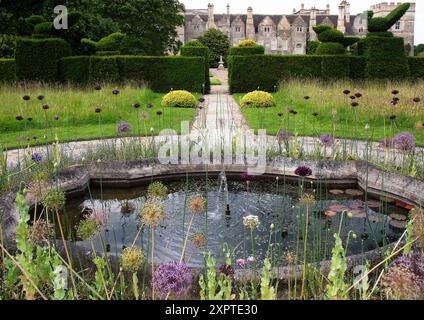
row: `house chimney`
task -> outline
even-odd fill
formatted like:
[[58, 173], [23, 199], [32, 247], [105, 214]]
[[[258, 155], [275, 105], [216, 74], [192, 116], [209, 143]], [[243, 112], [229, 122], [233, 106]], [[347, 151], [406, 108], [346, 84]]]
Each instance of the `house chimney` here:
[[331, 5], [327, 4], [326, 9], [326, 14], [329, 15], [330, 15], [330, 6]]
[[347, 23], [350, 23], [350, 3], [348, 2], [346, 2], [345, 7], [345, 18]]
[[231, 5], [227, 4], [227, 16], [231, 15], [230, 14], [230, 6]]
[[216, 27], [214, 19], [214, 5], [210, 3], [208, 5], [208, 18], [207, 29], [216, 29]]
[[339, 6], [339, 11], [338, 20], [337, 29], [342, 32], [345, 33], [346, 29], [345, 28], [345, 6], [343, 1]]
[[246, 30], [246, 39], [256, 41], [256, 37], [255, 30], [253, 15], [253, 11], [252, 7], [249, 7], [247, 10]]
[[317, 19], [317, 11], [315, 7], [312, 7], [311, 10], [310, 17], [310, 21], [309, 36], [311, 41], [315, 41], [317, 40], [317, 36], [314, 30], [313, 29], [314, 25], [315, 27], [317, 23], [316, 17]]

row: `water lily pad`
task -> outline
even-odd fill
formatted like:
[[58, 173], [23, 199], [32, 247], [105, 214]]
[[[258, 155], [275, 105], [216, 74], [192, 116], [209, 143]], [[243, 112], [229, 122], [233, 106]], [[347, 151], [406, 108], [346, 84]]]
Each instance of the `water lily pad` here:
[[398, 207], [403, 208], [407, 210], [410, 210], [414, 208], [414, 206], [408, 204], [402, 201], [396, 201], [395, 205]]
[[363, 209], [365, 205], [363, 201], [356, 201], [352, 203], [348, 206], [353, 210], [358, 209]]
[[355, 218], [366, 218], [367, 215], [365, 211], [363, 210], [358, 209], [350, 211], [352, 213], [352, 217]]
[[330, 194], [335, 195], [341, 195], [345, 193], [343, 190], [335, 189], [333, 189], [329, 191]]
[[325, 212], [325, 215], [328, 217], [333, 217], [337, 215], [337, 213], [338, 212], [329, 210]]
[[372, 200], [370, 200], [366, 202], [366, 205], [370, 208], [376, 209], [381, 207], [381, 203], [378, 201]]
[[395, 220], [400, 221], [405, 221], [407, 220], [407, 216], [400, 214], [396, 213], [392, 213], [391, 215], [390, 213], [390, 217]]
[[389, 223], [391, 227], [392, 227], [396, 229], [406, 229], [407, 225], [407, 222], [405, 221], [400, 221], [393, 219], [391, 219]]
[[348, 189], [347, 191], [346, 189], [346, 194], [353, 196], [360, 196], [364, 195], [364, 192], [362, 190], [354, 189]]
[[340, 212], [347, 211], [350, 209], [347, 206], [339, 204], [334, 204], [329, 206], [329, 210], [331, 211]]

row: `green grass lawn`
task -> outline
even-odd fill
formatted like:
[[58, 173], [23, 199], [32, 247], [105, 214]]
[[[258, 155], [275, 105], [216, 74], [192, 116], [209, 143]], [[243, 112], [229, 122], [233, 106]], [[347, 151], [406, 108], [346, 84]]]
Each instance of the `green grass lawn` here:
[[[48, 143], [54, 141], [56, 134], [60, 142], [113, 137], [117, 136], [117, 125], [121, 122], [127, 122], [131, 124], [131, 132], [127, 135], [149, 135], [152, 127], [156, 135], [161, 129], [170, 128], [180, 132], [181, 121], [192, 121], [195, 113], [195, 108], [161, 108], [161, 101], [163, 94], [155, 93], [149, 90], [128, 86], [121, 88], [105, 86], [99, 92], [92, 88], [82, 89], [67, 87], [37, 86], [29, 88], [6, 86], [1, 86], [0, 91], [0, 148], [15, 148], [29, 145]], [[113, 89], [117, 89], [121, 92], [116, 95], [112, 94]], [[24, 94], [30, 96], [29, 102], [23, 99]], [[141, 115], [142, 111], [149, 116], [144, 120]], [[136, 103], [140, 104], [140, 108], [136, 109], [132, 106]], [[47, 104], [49, 108], [45, 111], [42, 106]], [[44, 100], [37, 100], [40, 95], [44, 96]], [[16, 116], [21, 116], [23, 120], [17, 121]], [[96, 114], [96, 108], [100, 108], [101, 112]], [[148, 103], [154, 106], [151, 108], [147, 108]], [[201, 94], [195, 94], [197, 99]], [[55, 115], [60, 117], [55, 121]], [[162, 114], [158, 115], [159, 110]]]
[[[315, 136], [322, 134], [333, 134], [337, 137], [358, 139], [362, 140], [366, 139], [367, 135], [376, 141], [395, 136], [399, 132], [409, 131], [415, 135], [418, 145], [424, 146], [424, 131], [416, 128], [416, 123], [424, 121], [424, 102], [414, 103], [413, 99], [418, 96], [424, 101], [424, 83], [413, 84], [409, 83], [375, 83], [359, 84], [347, 82], [337, 82], [329, 84], [325, 84], [315, 81], [292, 81], [282, 85], [279, 91], [274, 94], [277, 106], [272, 108], [257, 108], [253, 107], [243, 108], [242, 111], [250, 127], [254, 129], [265, 128], [270, 135], [276, 135], [281, 128], [300, 135]], [[398, 105], [394, 106], [390, 103], [393, 97], [391, 92], [395, 89], [401, 91], [397, 96], [400, 100]], [[358, 102], [359, 106], [355, 108], [351, 106], [350, 96], [356, 93], [360, 93], [364, 96], [354, 100]], [[240, 101], [244, 94], [235, 94], [236, 101]], [[293, 109], [297, 112], [296, 116], [287, 112], [289, 108]], [[352, 92], [347, 96], [342, 92], [347, 88]], [[368, 123], [370, 127], [369, 133], [364, 129]], [[390, 120], [390, 116], [397, 116], [394, 121]], [[304, 96], [309, 96], [310, 100], [305, 100]], [[319, 116], [313, 116], [316, 112]]]
[[211, 81], [211, 85], [222, 85], [222, 82], [218, 79], [212, 79]]

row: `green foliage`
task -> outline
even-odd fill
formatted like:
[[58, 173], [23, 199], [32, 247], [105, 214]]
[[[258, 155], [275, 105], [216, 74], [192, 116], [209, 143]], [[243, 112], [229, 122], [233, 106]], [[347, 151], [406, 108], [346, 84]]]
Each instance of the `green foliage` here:
[[34, 245], [29, 239], [29, 224], [30, 216], [28, 212], [29, 208], [26, 204], [25, 198], [22, 193], [18, 193], [16, 199], [16, 205], [18, 209], [20, 218], [16, 231], [16, 243], [17, 253], [14, 258], [15, 262], [8, 258], [5, 259], [4, 264], [6, 271], [4, 282], [8, 290], [17, 294], [24, 293], [25, 299], [32, 300], [40, 298], [42, 293], [41, 288], [46, 293], [53, 293], [54, 299], [64, 299], [65, 295], [63, 283], [64, 280], [61, 274], [62, 286], [58, 279], [58, 270], [64, 270], [57, 252], [51, 248], [43, 248], [37, 245], [34, 252]]
[[92, 56], [90, 60], [89, 71], [89, 83], [120, 83], [120, 76], [118, 64], [116, 57], [112, 56], [113, 57], [107, 56]]
[[307, 78], [320, 77], [321, 73], [321, 57], [310, 55], [301, 56], [297, 55], [256, 55], [252, 56], [229, 56], [229, 83], [231, 92], [250, 92], [258, 89], [266, 91], [274, 91], [281, 81], [294, 77], [303, 78]]
[[409, 9], [410, 7], [410, 3], [405, 3], [400, 5], [391, 12], [385, 17], [379, 17], [370, 19], [368, 27], [369, 32], [384, 32], [389, 30], [396, 22], [400, 20]]
[[255, 46], [235, 47], [231, 47], [229, 50], [229, 51], [228, 55], [232, 56], [233, 55], [245, 56], [252, 55], [263, 54], [265, 53], [265, 49], [263, 46], [257, 45], [253, 45]]
[[325, 43], [320, 43], [318, 47], [315, 52], [316, 55], [344, 55], [346, 54], [346, 50], [344, 46], [340, 43], [334, 42], [323, 42]]
[[91, 48], [93, 48], [97, 51], [120, 51], [122, 43], [126, 35], [119, 32], [115, 32], [101, 39], [97, 42], [94, 41], [89, 39], [81, 39], [81, 42]]
[[221, 273], [218, 276], [216, 272], [216, 267], [215, 260], [209, 251], [208, 257], [206, 259], [206, 266], [205, 274], [201, 274], [199, 280], [200, 290], [200, 294], [201, 300], [234, 300], [235, 296], [232, 292], [232, 282], [230, 278]]
[[67, 82], [71, 83], [84, 85], [88, 83], [89, 77], [89, 73], [90, 57], [86, 56], [73, 56], [71, 57], [67, 57], [60, 60], [60, 77], [62, 82]]
[[424, 44], [420, 44], [414, 47], [414, 54], [417, 56], [423, 53], [424, 53]]
[[327, 284], [326, 293], [326, 298], [330, 300], [344, 300], [348, 298], [346, 291], [347, 291], [348, 287], [347, 283], [345, 283], [345, 276], [347, 269], [347, 264], [346, 260], [345, 251], [343, 247], [342, 242], [338, 234], [335, 234], [335, 245], [332, 251], [331, 270], [328, 276], [329, 283]]
[[162, 107], [170, 107], [189, 108], [193, 108], [195, 107], [197, 102], [195, 97], [189, 92], [184, 90], [176, 90], [170, 92], [162, 98], [162, 104], [161, 102]]
[[12, 35], [0, 34], [0, 58], [14, 58], [15, 52], [16, 41], [16, 37]]
[[421, 57], [408, 57], [408, 61], [409, 67], [411, 74], [411, 78], [414, 79], [424, 79], [424, 56], [419, 56]]
[[367, 35], [367, 37], [386, 37], [390, 38], [394, 37], [394, 34], [393, 33], [388, 31], [383, 31], [385, 32], [369, 32]]
[[317, 49], [320, 43], [318, 42], [320, 41], [308, 41], [307, 44], [307, 54], [308, 54], [312, 55], [316, 53], [316, 49]]
[[199, 57], [184, 57], [178, 56], [156, 57], [134, 56], [117, 56], [120, 77], [122, 81], [131, 81], [138, 82], [142, 84], [146, 84], [153, 90], [159, 92], [168, 92], [172, 89], [178, 90], [180, 89], [192, 92], [202, 92], [205, 79], [205, 64], [203, 59]]
[[215, 29], [209, 29], [203, 36], [198, 39], [204, 45], [208, 47], [210, 51], [209, 64], [210, 68], [217, 68], [219, 64], [220, 59], [221, 55], [225, 60], [227, 56], [230, 45], [229, 37], [222, 32]]
[[330, 28], [332, 29], [328, 29], [322, 32], [321, 33], [317, 32], [318, 36], [318, 40], [322, 42], [335, 42], [340, 43], [342, 42], [344, 38], [344, 34], [340, 31], [336, 29]]
[[198, 40], [192, 40], [190, 41], [183, 46], [185, 47], [205, 47], [202, 42], [201, 42]]
[[210, 51], [208, 47], [204, 46], [199, 42], [194, 45], [188, 46], [183, 46], [181, 49], [181, 55], [184, 56], [198, 57], [202, 57], [204, 58], [205, 66], [205, 78], [204, 82], [205, 86], [204, 93], [209, 93], [210, 91], [210, 86], [211, 86], [209, 74], [209, 61]]
[[16, 80], [16, 74], [15, 59], [0, 59], [0, 83], [5, 82], [11, 82], [15, 80]]
[[359, 42], [358, 50], [359, 54], [365, 56], [367, 63], [365, 70], [365, 77], [372, 79], [404, 79], [410, 76], [408, 61], [405, 54], [404, 43], [404, 39], [395, 37], [390, 38], [386, 37], [367, 37]]
[[348, 56], [339, 56], [327, 57], [321, 61], [321, 65], [322, 77], [326, 79], [338, 79], [349, 78], [350, 74], [350, 62], [352, 59]]
[[36, 25], [35, 24], [34, 31], [34, 35], [41, 35], [51, 37], [54, 29], [53, 24], [52, 22], [43, 22]]
[[59, 80], [59, 60], [63, 57], [69, 56], [71, 53], [70, 45], [62, 39], [55, 38], [41, 39], [32, 39], [22, 38], [17, 40], [16, 51], [16, 72], [18, 80], [30, 80], [52, 82]]
[[322, 25], [318, 25], [314, 27], [313, 26], [313, 30], [318, 34], [320, 34], [326, 31], [334, 29], [332, 27], [324, 24], [320, 24]]
[[260, 280], [261, 286], [260, 290], [261, 294], [261, 300], [276, 300], [277, 298], [277, 292], [276, 288], [272, 286], [271, 273], [271, 264], [268, 257], [264, 261], [264, 265], [262, 269], [261, 276], [261, 282]]

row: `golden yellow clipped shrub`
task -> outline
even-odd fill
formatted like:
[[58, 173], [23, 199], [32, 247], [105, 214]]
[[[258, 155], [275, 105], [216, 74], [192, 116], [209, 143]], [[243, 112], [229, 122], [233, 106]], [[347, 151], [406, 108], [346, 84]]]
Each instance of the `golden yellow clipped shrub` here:
[[183, 90], [176, 90], [170, 92], [164, 96], [161, 103], [162, 107], [173, 107], [192, 108], [196, 106], [197, 102], [195, 97], [190, 92]]
[[238, 47], [250, 47], [255, 46], [257, 45], [255, 41], [251, 40], [245, 40], [241, 41], [238, 45]]
[[264, 107], [262, 108], [270, 107], [274, 107], [276, 104], [274, 97], [269, 93], [262, 91], [254, 91], [247, 94], [242, 98], [240, 103], [241, 107]]

